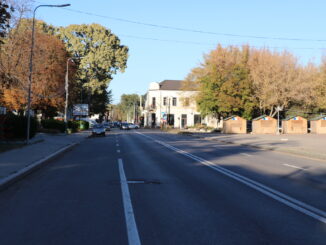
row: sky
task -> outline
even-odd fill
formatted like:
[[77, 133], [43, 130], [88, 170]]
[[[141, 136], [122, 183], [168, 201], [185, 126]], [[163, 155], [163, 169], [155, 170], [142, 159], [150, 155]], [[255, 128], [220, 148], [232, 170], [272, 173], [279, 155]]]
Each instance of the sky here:
[[305, 64], [309, 62], [319, 63], [323, 55], [326, 55], [326, 33], [325, 29], [326, 17], [326, 0], [275, 0], [271, 1], [251, 0], [230, 0], [226, 1], [214, 0], [156, 0], [122, 0], [118, 1], [104, 0], [35, 0], [33, 5], [44, 4], [59, 4], [70, 3], [71, 7], [63, 8], [39, 8], [35, 17], [55, 26], [66, 26], [72, 24], [84, 24], [99, 23], [112, 31], [121, 40], [121, 44], [129, 46], [129, 56], [126, 71], [115, 75], [109, 86], [113, 93], [113, 103], [118, 103], [121, 95], [130, 93], [145, 94], [150, 82], [160, 82], [166, 79], [181, 80], [185, 78], [191, 69], [199, 65], [203, 59], [203, 55], [208, 53], [220, 43], [224, 46], [247, 44], [258, 48], [265, 47], [279, 51], [286, 49], [298, 57], [300, 63]]

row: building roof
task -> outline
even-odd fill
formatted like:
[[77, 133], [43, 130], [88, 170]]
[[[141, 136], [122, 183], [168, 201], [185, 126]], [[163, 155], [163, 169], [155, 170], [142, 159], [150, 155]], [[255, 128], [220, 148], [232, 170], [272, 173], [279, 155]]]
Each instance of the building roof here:
[[325, 118], [326, 118], [326, 115], [320, 115], [316, 117], [311, 119], [311, 121], [319, 120]]
[[184, 88], [188, 88], [186, 89], [187, 91], [189, 86], [189, 90], [198, 90], [198, 87], [196, 83], [192, 82], [190, 82], [188, 83], [182, 80], [165, 80], [159, 83], [160, 87], [160, 90], [183, 90]]
[[222, 119], [225, 121], [230, 120], [235, 117], [240, 117], [238, 118], [244, 119], [242, 117], [235, 115], [230, 116], [229, 117]]
[[299, 116], [290, 116], [282, 120], [285, 121], [292, 120], [293, 118], [300, 117], [304, 119], [306, 118]]
[[262, 119], [266, 117], [268, 117], [274, 119], [276, 119], [267, 115], [263, 115], [261, 116], [260, 116], [256, 118], [252, 119], [254, 121]]

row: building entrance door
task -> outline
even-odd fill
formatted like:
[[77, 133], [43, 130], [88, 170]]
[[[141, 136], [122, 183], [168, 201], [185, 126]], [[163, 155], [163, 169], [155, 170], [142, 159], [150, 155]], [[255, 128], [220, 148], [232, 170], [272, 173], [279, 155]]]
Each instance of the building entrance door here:
[[155, 128], [156, 124], [156, 115], [157, 114], [153, 113], [151, 115], [151, 127], [154, 128]]
[[183, 127], [187, 126], [187, 115], [186, 114], [182, 114], [181, 119], [181, 128], [185, 128]]

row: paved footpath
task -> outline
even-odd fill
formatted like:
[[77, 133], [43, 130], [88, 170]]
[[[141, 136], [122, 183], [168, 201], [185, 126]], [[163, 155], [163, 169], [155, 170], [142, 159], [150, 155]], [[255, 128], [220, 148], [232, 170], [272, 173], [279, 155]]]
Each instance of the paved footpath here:
[[35, 163], [42, 160], [64, 148], [69, 146], [80, 142], [84, 139], [90, 134], [88, 130], [81, 132], [69, 135], [57, 135], [41, 134], [37, 134], [33, 140], [35, 142], [39, 142], [24, 147], [11, 150], [6, 152], [0, 153], [0, 184], [6, 179], [18, 173], [22, 170], [31, 166]]
[[247, 134], [232, 134], [210, 133], [193, 133], [192, 136], [201, 138], [209, 140], [214, 140], [222, 142], [249, 146], [258, 148], [262, 149], [278, 151], [290, 153], [303, 156], [326, 160], [326, 135], [317, 134], [295, 135], [284, 134], [282, 135], [269, 135]]

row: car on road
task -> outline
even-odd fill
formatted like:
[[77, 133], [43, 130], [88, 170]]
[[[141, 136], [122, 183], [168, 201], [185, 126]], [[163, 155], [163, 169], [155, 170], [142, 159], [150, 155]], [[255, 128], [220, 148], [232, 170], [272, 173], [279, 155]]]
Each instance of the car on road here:
[[129, 129], [129, 124], [127, 123], [121, 123], [120, 128], [120, 130], [129, 130], [130, 128]]
[[111, 126], [110, 126], [109, 122], [106, 122], [102, 123], [102, 124], [106, 131], [110, 131]]
[[139, 126], [137, 124], [129, 123], [128, 125], [130, 129], [139, 129]]
[[104, 125], [97, 124], [93, 126], [92, 131], [92, 136], [105, 136], [106, 129], [104, 129], [106, 128], [102, 126]]

